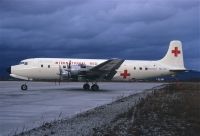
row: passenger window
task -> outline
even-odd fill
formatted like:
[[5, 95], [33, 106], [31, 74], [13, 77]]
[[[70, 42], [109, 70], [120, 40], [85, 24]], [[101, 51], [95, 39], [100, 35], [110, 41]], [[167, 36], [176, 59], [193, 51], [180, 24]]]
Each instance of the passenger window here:
[[140, 67], [140, 70], [142, 70], [142, 67]]
[[134, 67], [134, 70], [136, 70], [136, 67]]
[[43, 64], [41, 66], [43, 69]]
[[63, 68], [66, 68], [65, 64], [64, 66], [63, 64]]
[[50, 68], [50, 65], [48, 65], [48, 68]]
[[24, 62], [24, 65], [28, 65], [28, 62]]
[[145, 70], [148, 70], [148, 68], [145, 68]]

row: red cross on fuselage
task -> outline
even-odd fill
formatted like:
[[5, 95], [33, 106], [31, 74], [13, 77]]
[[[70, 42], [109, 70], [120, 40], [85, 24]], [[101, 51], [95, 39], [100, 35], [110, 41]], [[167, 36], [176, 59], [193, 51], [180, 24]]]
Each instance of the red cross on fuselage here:
[[128, 76], [130, 76], [130, 72], [129, 74], [127, 70], [124, 70], [124, 72], [120, 74], [121, 77], [122, 75], [125, 80], [127, 77]]
[[178, 51], [178, 47], [175, 47], [173, 51], [172, 49], [172, 53], [173, 53], [175, 57], [177, 57], [179, 53], [180, 54], [181, 53], [179, 49]]

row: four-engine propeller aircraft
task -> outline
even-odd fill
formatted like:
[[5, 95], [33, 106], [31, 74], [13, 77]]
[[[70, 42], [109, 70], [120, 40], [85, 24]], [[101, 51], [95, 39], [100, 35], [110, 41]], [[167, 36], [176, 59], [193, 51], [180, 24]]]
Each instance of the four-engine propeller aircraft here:
[[[179, 71], [184, 71], [186, 70], [184, 66], [183, 58], [182, 43], [179, 41], [171, 41], [169, 47], [167, 54], [161, 60], [153, 61], [126, 60], [118, 59], [111, 59], [107, 60], [99, 59], [83, 59], [61, 58], [35, 58], [23, 60], [17, 65], [12, 66], [6, 70], [10, 73], [10, 76], [16, 78], [26, 80], [55, 80], [70, 79], [74, 79], [81, 80], [87, 82], [83, 85], [83, 89], [87, 90], [91, 89], [92, 90], [99, 90], [99, 86], [97, 85], [96, 81], [103, 80], [111, 80], [116, 81], [120, 80], [127, 81], [134, 80], [143, 79], [160, 76], [173, 74]], [[28, 86], [24, 83], [21, 87], [22, 90], [27, 90]], [[91, 88], [89, 83], [89, 82], [93, 82]]]

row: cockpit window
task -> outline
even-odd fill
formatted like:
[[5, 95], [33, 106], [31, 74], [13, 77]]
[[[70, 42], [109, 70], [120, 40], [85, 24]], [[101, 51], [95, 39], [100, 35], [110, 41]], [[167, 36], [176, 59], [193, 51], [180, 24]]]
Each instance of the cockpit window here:
[[28, 65], [28, 62], [21, 62], [18, 64]]

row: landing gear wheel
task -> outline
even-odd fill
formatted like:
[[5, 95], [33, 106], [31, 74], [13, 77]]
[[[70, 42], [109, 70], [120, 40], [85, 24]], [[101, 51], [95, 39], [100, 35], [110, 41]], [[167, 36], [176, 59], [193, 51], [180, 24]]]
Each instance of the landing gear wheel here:
[[90, 85], [87, 83], [83, 85], [83, 89], [85, 90], [89, 90], [90, 89]]
[[93, 84], [91, 87], [92, 90], [94, 91], [98, 91], [99, 90], [99, 86], [97, 84]]
[[21, 86], [21, 90], [27, 90], [28, 88], [29, 87], [25, 84], [24, 84], [22, 85]]

